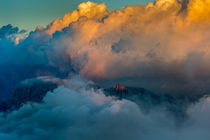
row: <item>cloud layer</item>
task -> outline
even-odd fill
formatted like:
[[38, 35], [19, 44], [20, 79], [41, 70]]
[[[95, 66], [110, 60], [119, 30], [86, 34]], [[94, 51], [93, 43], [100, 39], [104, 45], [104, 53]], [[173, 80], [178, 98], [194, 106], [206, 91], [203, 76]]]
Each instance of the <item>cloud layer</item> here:
[[87, 82], [77, 77], [71, 80], [68, 87], [60, 86], [52, 92], [49, 92], [44, 99], [42, 103], [28, 103], [18, 110], [5, 115], [1, 113], [0, 122], [0, 139], [9, 140], [41, 140], [48, 139], [57, 140], [62, 139], [67, 140], [71, 139], [78, 140], [91, 140], [95, 139], [108, 140], [106, 139], [114, 140], [118, 139], [127, 140], [127, 139], [134, 140], [154, 140], [158, 138], [165, 140], [179, 140], [190, 139], [194, 140], [201, 139], [206, 140], [210, 138], [209, 131], [210, 126], [209, 117], [210, 102], [209, 97], [203, 99], [199, 102], [188, 109], [189, 120], [179, 126], [176, 125], [171, 117], [167, 113], [163, 107], [157, 107], [148, 113], [144, 113], [135, 103], [127, 100], [117, 100], [112, 97], [104, 95], [101, 90], [94, 90], [87, 86]]

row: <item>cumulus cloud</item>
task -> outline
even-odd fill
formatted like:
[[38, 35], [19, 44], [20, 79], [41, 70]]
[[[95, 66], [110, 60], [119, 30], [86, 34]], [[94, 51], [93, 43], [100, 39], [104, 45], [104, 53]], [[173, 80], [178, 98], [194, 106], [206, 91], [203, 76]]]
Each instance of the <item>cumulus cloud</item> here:
[[172, 118], [168, 116], [164, 108], [157, 108], [146, 114], [142, 112], [138, 106], [133, 102], [126, 100], [117, 100], [112, 97], [104, 95], [101, 90], [94, 90], [87, 86], [87, 82], [77, 77], [72, 79], [71, 79], [68, 87], [60, 86], [52, 92], [49, 92], [44, 99], [42, 103], [28, 103], [18, 110], [8, 114], [1, 114], [0, 121], [0, 138], [6, 140], [12, 140], [16, 139], [23, 140], [41, 140], [48, 139], [57, 140], [62, 139], [66, 140], [70, 139], [79, 140], [88, 139], [86, 140], [99, 139], [105, 140], [107, 139], [114, 140], [118, 139], [145, 140], [154, 140], [158, 138], [165, 140], [171, 139], [174, 140], [181, 140], [188, 139], [197, 140], [199, 137], [205, 140], [209, 139], [209, 115], [208, 111], [210, 106], [209, 98], [205, 98], [198, 103], [190, 107], [188, 111], [189, 116], [189, 120], [180, 126], [175, 125]]
[[[209, 70], [208, 64], [209, 54], [209, 19], [210, 15], [208, 11], [202, 10], [208, 8], [209, 4], [203, 1], [201, 2], [194, 0], [189, 1], [163, 0], [157, 0], [154, 4], [150, 3], [143, 5], [128, 6], [121, 10], [110, 11], [106, 11], [106, 6], [103, 4], [98, 4], [89, 2], [79, 5], [77, 10], [71, 13], [67, 14], [61, 19], [56, 20], [44, 28], [37, 30], [38, 33], [43, 32], [49, 35], [54, 33], [49, 42], [49, 49], [46, 50], [49, 64], [58, 67], [63, 70], [73, 69], [81, 75], [95, 80], [99, 82], [104, 81], [118, 81], [133, 85], [133, 84], [140, 85], [151, 89], [156, 92], [191, 93], [208, 92], [209, 76], [208, 72]], [[72, 17], [77, 12], [75, 20], [66, 20], [74, 18]], [[85, 12], [82, 11], [86, 8]]]
[[13, 35], [24, 33], [27, 31], [23, 30], [19, 30], [19, 28], [18, 27], [14, 27], [10, 24], [3, 26], [0, 28], [0, 39], [6, 38], [7, 37]]
[[10, 24], [0, 27], [0, 64], [5, 63], [10, 60], [13, 55], [15, 55], [15, 51], [18, 49], [14, 48], [15, 44], [16, 44], [21, 40], [23, 39], [23, 35], [22, 38], [20, 35], [24, 34], [26, 32], [25, 30], [21, 30], [17, 27], [14, 27]]
[[[6, 92], [10, 89], [13, 89], [14, 84], [16, 80], [15, 79], [13, 76], [16, 75], [17, 77], [19, 76], [15, 68], [10, 66], [10, 67], [5, 66], [7, 65], [11, 65], [14, 61], [18, 61], [18, 57], [16, 57], [18, 53], [18, 49], [16, 46], [17, 43], [23, 39], [24, 39], [25, 30], [21, 30], [17, 27], [15, 27], [10, 24], [0, 27], [0, 82], [0, 102], [8, 92]], [[11, 75], [14, 75], [11, 77], [11, 81], [8, 80]], [[12, 73], [8, 73], [11, 72], [12, 70]]]
[[[18, 78], [12, 81], [20, 82], [22, 80], [33, 77], [50, 75], [62, 77], [68, 77], [73, 71], [85, 77], [91, 79], [104, 86], [109, 86], [113, 83], [119, 82], [128, 85], [146, 87], [154, 92], [174, 94], [196, 94], [210, 91], [209, 84], [210, 85], [208, 59], [209, 61], [209, 33], [210, 27], [209, 16], [209, 2], [205, 0], [158, 0], [153, 3], [149, 3], [145, 5], [141, 5], [127, 6], [120, 10], [109, 11], [104, 3], [100, 4], [92, 2], [81, 3], [78, 7], [78, 9], [64, 15], [63, 19], [56, 19], [46, 27], [37, 26], [36, 30], [31, 32], [24, 39], [18, 40], [16, 44], [3, 43], [11, 47], [16, 49], [4, 49], [0, 58], [0, 67], [6, 70], [1, 70], [2, 75], [11, 75], [12, 71], [8, 74], [7, 69], [13, 68], [14, 74], [19, 67], [26, 69], [25, 76], [20, 72]], [[1, 36], [10, 35], [17, 33], [21, 33], [18, 28], [8, 25], [1, 28]], [[8, 31], [3, 30], [8, 28]]]
[[[189, 94], [197, 93], [210, 92], [208, 86], [210, 82], [208, 73], [209, 69], [208, 65], [209, 55], [209, 13], [208, 9], [209, 5], [208, 1], [190, 0], [184, 0], [180, 1], [172, 0], [158, 0], [153, 4], [128, 6], [121, 10], [109, 11], [104, 3], [101, 4], [90, 2], [83, 3], [78, 6], [78, 9], [70, 13], [65, 14], [62, 19], [56, 19], [46, 27], [42, 27], [38, 26], [36, 30], [31, 32], [27, 37], [16, 44], [10, 41], [2, 43], [2, 39], [0, 45], [5, 44], [1, 47], [0, 64], [2, 75], [11, 75], [12, 73], [6, 74], [8, 69], [13, 69], [14, 74], [18, 68], [27, 69], [26, 76], [22, 76], [21, 71], [18, 75], [17, 81], [35, 76], [50, 75], [52, 74], [64, 77], [70, 75], [67, 73], [76, 72], [83, 76], [94, 80], [103, 85], [108, 85], [112, 82], [114, 83], [119, 82], [132, 85], [145, 87], [155, 92], [166, 93], [191, 93]], [[2, 38], [16, 34], [22, 33], [18, 28], [8, 25], [2, 27], [0, 31]], [[40, 67], [46, 67], [41, 70]]]

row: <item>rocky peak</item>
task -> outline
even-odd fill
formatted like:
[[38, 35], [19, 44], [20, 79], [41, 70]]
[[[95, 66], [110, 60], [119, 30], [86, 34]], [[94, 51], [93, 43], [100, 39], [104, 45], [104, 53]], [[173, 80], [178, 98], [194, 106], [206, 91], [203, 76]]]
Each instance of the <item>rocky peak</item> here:
[[117, 83], [119, 84], [117, 84], [114, 86], [112, 88], [117, 91], [122, 91], [127, 90], [125, 86], [121, 84]]

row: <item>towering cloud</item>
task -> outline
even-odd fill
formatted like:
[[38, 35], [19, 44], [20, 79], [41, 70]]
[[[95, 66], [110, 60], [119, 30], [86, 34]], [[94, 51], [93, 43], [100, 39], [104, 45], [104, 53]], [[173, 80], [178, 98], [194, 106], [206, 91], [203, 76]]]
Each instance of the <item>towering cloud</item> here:
[[156, 92], [167, 93], [190, 93], [190, 94], [210, 91], [208, 87], [210, 80], [208, 61], [210, 56], [209, 53], [209, 47], [210, 43], [209, 38], [210, 23], [209, 4], [208, 0], [158, 0], [153, 4], [128, 6], [121, 10], [116, 10], [112, 11], [106, 10], [106, 5], [90, 2], [81, 3], [75, 11], [65, 14], [62, 19], [56, 19], [45, 28], [38, 26], [36, 30], [30, 33], [26, 39], [19, 41], [17, 53], [13, 55], [13, 63], [22, 64], [31, 66], [38, 65], [42, 65], [56, 69], [52, 73], [58, 74], [76, 72], [83, 76], [94, 80], [103, 85], [107, 85], [110, 81], [139, 86], [140, 85]]
[[[207, 10], [209, 6], [208, 2], [192, 0], [190, 1], [162, 0], [157, 0], [154, 4], [150, 3], [143, 5], [128, 6], [121, 10], [116, 10], [112, 12], [105, 10], [105, 5], [88, 2], [80, 5], [77, 11], [65, 15], [63, 19], [56, 20], [47, 26], [47, 28], [40, 29], [38, 32], [44, 32], [48, 34], [54, 32], [49, 44], [49, 49], [47, 49], [49, 63], [66, 70], [69, 66], [84, 76], [97, 80], [119, 80], [128, 84], [139, 84], [157, 91], [164, 92], [176, 92], [183, 93], [188, 91], [190, 93], [195, 92], [204, 92], [209, 91], [208, 85], [209, 83], [208, 65], [209, 53], [209, 19], [210, 17]], [[78, 15], [75, 21], [66, 19], [73, 19], [74, 13]], [[67, 23], [65, 27], [63, 23]]]

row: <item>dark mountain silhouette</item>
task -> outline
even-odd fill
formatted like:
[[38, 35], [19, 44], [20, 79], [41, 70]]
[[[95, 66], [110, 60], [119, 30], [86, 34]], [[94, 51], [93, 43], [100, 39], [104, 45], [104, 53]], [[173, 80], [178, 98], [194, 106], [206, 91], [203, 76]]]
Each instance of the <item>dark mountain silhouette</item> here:
[[[121, 84], [118, 84], [114, 86], [109, 88], [102, 88], [98, 86], [90, 86], [96, 90], [98, 89], [102, 89], [103, 90], [105, 95], [108, 96], [112, 96], [117, 99], [119, 100], [126, 99], [134, 102], [140, 107], [142, 111], [146, 113], [150, 111], [150, 109], [158, 108], [159, 107], [163, 107], [179, 121], [185, 119], [187, 116], [186, 109], [187, 111], [188, 106], [196, 102], [207, 94], [195, 95], [189, 96], [191, 95], [180, 95], [160, 94], [156, 94], [144, 88], [136, 87], [128, 87]], [[46, 94], [50, 91], [52, 91], [56, 88], [58, 87], [58, 83], [52, 82], [37, 81], [29, 84], [23, 84], [21, 85], [13, 91], [11, 95], [8, 99], [7, 101], [0, 103], [0, 112], [9, 112], [15, 110], [19, 108], [24, 104], [28, 102], [41, 102]]]
[[181, 121], [185, 120], [188, 116], [186, 111], [189, 106], [197, 102], [203, 97], [210, 95], [205, 93], [197, 95], [191, 94], [193, 95], [179, 95], [161, 94], [157, 94], [148, 90], [144, 88], [134, 87], [127, 87], [120, 84], [118, 84], [114, 86], [113, 87], [104, 89], [104, 93], [108, 96], [113, 96], [120, 100], [122, 99], [126, 99], [135, 102], [141, 109], [143, 111], [146, 113], [150, 111], [150, 109], [152, 109], [160, 107], [164, 107], [168, 112], [170, 114], [176, 118], [176, 120]]
[[56, 88], [57, 88], [58, 85], [54, 83], [48, 82], [35, 82], [35, 83], [27, 85], [21, 85], [12, 92], [10, 97], [9, 97], [7, 101], [2, 102], [0, 105], [0, 111], [2, 112], [6, 112], [10, 111], [15, 110], [21, 107], [22, 104], [29, 102], [41, 102], [44, 97], [47, 93], [47, 92], [51, 91]]

